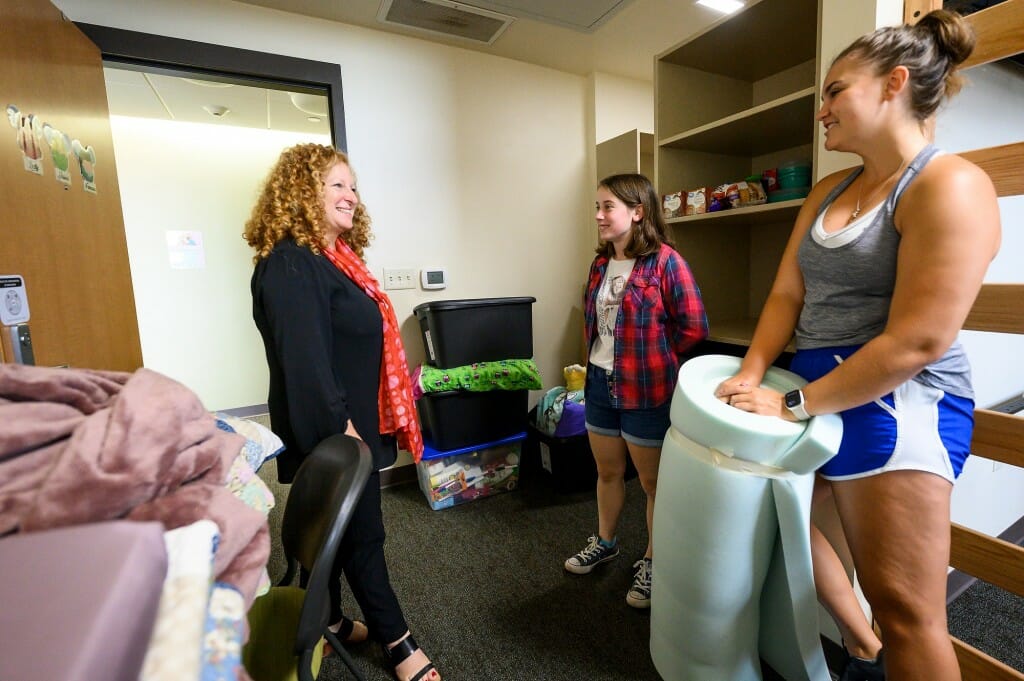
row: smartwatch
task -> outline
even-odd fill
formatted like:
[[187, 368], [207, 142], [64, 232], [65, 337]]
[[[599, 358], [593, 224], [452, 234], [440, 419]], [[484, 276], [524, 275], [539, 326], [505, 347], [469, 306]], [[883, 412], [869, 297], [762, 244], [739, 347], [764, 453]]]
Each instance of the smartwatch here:
[[796, 418], [801, 421], [805, 421], [811, 418], [804, 405], [804, 397], [802, 391], [798, 389], [785, 393], [784, 400], [785, 405]]

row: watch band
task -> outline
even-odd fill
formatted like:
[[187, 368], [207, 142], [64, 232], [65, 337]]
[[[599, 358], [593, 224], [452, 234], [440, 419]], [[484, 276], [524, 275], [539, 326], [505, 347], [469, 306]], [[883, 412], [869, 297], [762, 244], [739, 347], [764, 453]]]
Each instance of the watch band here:
[[785, 405], [789, 410], [798, 420], [803, 421], [809, 420], [811, 416], [807, 411], [805, 407], [804, 398], [802, 391], [798, 389], [785, 393], [784, 400]]

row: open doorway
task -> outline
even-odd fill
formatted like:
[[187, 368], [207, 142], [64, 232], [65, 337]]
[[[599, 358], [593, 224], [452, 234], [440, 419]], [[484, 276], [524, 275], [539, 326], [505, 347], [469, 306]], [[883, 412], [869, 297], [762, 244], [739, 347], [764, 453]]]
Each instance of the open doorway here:
[[[252, 270], [252, 253], [241, 234], [264, 177], [283, 149], [301, 142], [335, 144], [345, 125], [337, 116], [341, 70], [334, 65], [335, 84], [288, 80], [268, 66], [262, 79], [256, 76], [251, 52], [240, 61], [246, 72], [218, 70], [228, 49], [182, 41], [189, 65], [167, 58], [167, 38], [152, 36], [153, 44], [164, 51], [157, 58], [138, 46], [148, 42], [129, 32], [133, 54], [126, 54], [123, 40], [114, 47], [82, 27], [104, 52], [104, 73], [144, 366], [168, 375], [193, 389], [210, 410], [238, 409], [265, 403], [267, 392], [267, 371], [262, 342], [252, 321], [249, 282]], [[216, 55], [203, 63], [203, 52]]]

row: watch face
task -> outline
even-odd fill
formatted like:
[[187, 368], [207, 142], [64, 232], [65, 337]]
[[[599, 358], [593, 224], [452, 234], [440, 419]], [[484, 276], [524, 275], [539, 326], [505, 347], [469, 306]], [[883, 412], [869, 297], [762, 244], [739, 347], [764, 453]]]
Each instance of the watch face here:
[[785, 394], [785, 404], [787, 408], [793, 408], [803, 404], [802, 395], [798, 389]]

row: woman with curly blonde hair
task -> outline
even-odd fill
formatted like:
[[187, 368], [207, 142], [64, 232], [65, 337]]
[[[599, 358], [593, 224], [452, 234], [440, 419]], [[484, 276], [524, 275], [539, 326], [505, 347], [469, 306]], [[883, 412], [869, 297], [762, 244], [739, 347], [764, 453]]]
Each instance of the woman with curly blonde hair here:
[[[244, 238], [257, 251], [251, 285], [254, 319], [263, 339], [270, 372], [268, 404], [272, 427], [287, 446], [277, 461], [280, 482], [291, 482], [300, 463], [321, 440], [341, 432], [365, 441], [373, 455], [374, 469], [341, 542], [330, 583], [333, 627], [344, 641], [360, 641], [371, 635], [379, 641], [398, 681], [439, 681], [441, 677], [411, 636], [390, 581], [383, 549], [385, 532], [382, 518], [379, 471], [395, 462], [399, 445], [418, 461], [424, 448], [414, 408], [406, 360], [393, 307], [361, 258], [371, 238], [369, 216], [357, 193], [355, 179], [346, 155], [329, 146], [302, 144], [285, 150], [269, 175], [246, 226]], [[340, 577], [343, 572], [366, 619], [366, 625], [343, 618], [340, 605]]]
[[[258, 262], [269, 255], [277, 243], [290, 236], [297, 244], [311, 249], [315, 254], [320, 254], [328, 228], [323, 198], [324, 174], [338, 162], [348, 166], [347, 155], [330, 147], [313, 144], [304, 144], [287, 149], [280, 157], [253, 209], [250, 220], [246, 223], [245, 240], [258, 251], [253, 261]], [[370, 230], [371, 221], [365, 207], [357, 198], [351, 229], [343, 230], [338, 234], [358, 256], [362, 256], [372, 237]]]

